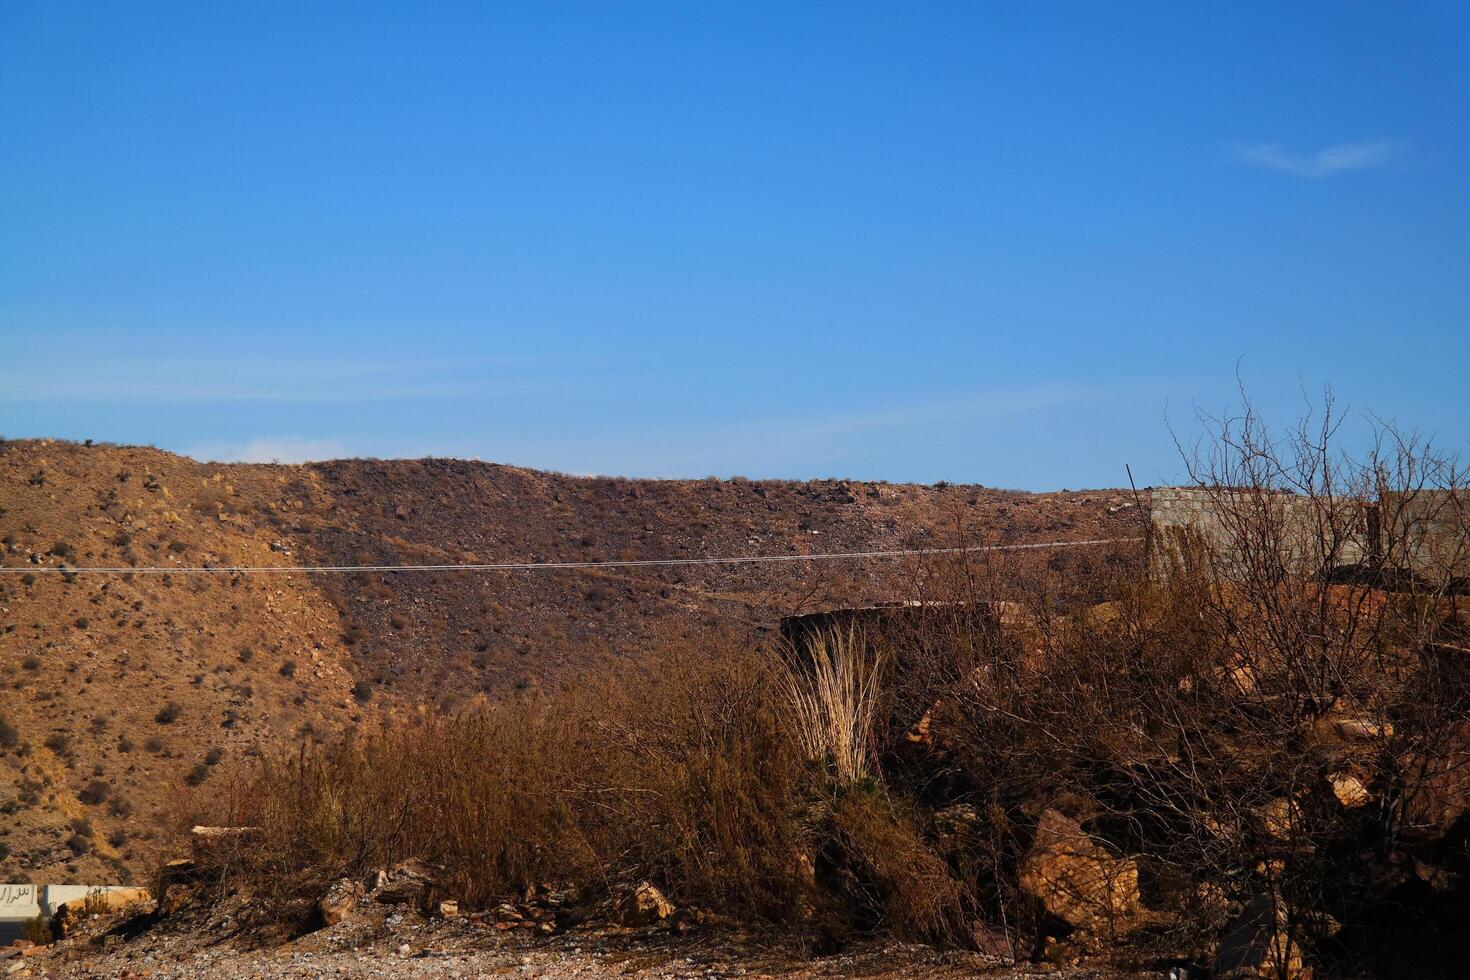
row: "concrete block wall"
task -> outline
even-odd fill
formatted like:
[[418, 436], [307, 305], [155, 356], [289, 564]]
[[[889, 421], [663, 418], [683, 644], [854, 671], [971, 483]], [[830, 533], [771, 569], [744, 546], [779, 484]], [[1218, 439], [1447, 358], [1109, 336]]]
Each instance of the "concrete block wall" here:
[[[1239, 507], [1258, 510], [1277, 531], [1289, 570], [1302, 574], [1315, 574], [1325, 567], [1340, 568], [1370, 562], [1376, 553], [1376, 524], [1367, 505], [1355, 500], [1340, 498], [1323, 507], [1323, 502], [1284, 493], [1258, 493], [1240, 490], [1168, 487], [1151, 490], [1151, 515], [1156, 561], [1162, 561], [1167, 548], [1181, 549], [1202, 548], [1229, 564], [1232, 551], [1236, 551], [1235, 534], [1225, 515]], [[1322, 531], [1329, 510], [1338, 525], [1336, 535]], [[1336, 544], [1332, 554], [1325, 553], [1331, 542]]]

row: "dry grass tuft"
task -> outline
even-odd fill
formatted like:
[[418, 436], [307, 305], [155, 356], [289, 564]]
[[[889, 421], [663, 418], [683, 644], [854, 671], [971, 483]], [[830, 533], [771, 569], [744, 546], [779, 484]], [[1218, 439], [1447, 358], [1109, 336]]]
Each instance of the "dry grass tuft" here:
[[859, 630], [821, 630], [808, 637], [803, 656], [790, 652], [784, 682], [792, 711], [795, 732], [810, 761], [829, 765], [840, 782], [850, 784], [869, 779], [873, 776], [874, 738], [884, 660], [882, 653], [869, 647]]

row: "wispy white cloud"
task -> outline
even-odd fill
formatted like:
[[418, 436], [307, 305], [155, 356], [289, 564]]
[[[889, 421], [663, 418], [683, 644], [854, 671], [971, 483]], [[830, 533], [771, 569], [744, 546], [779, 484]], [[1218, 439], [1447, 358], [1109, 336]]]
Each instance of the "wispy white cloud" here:
[[185, 450], [185, 455], [207, 462], [277, 463], [295, 463], [340, 458], [349, 455], [343, 442], [330, 439], [312, 439], [290, 436], [251, 439], [245, 442], [221, 442], [198, 445]]
[[1323, 178], [1340, 173], [1378, 168], [1393, 162], [1399, 154], [1399, 148], [1393, 143], [1381, 141], [1365, 143], [1346, 143], [1329, 146], [1314, 153], [1295, 153], [1275, 143], [1248, 144], [1236, 148], [1237, 155], [1242, 161], [1276, 171], [1309, 178]]
[[489, 459], [573, 473], [697, 478], [708, 473], [760, 475], [811, 473], [826, 466], [844, 466], [855, 449], [938, 430], [953, 432], [985, 420], [1022, 419], [1047, 410], [1107, 403], [1124, 396], [1119, 389], [1076, 383], [1050, 383], [1026, 386], [1001, 386], [951, 397], [826, 412], [802, 412], [754, 417], [735, 422], [698, 423], [686, 420], [572, 437], [539, 434], [495, 439], [475, 449]]
[[869, 449], [944, 432], [954, 439], [968, 439], [995, 426], [1013, 430], [1042, 412], [1104, 406], [1136, 393], [1133, 388], [1060, 382], [998, 386], [926, 400], [889, 402], [878, 395], [876, 407], [850, 403], [830, 411], [797, 411], [748, 417], [739, 421], [678, 419], [613, 421], [579, 432], [535, 425], [498, 428], [472, 436], [425, 433], [422, 437], [383, 437], [365, 433], [345, 439], [278, 436], [197, 444], [182, 451], [199, 460], [222, 462], [303, 462], [351, 456], [387, 458], [449, 457], [485, 460], [572, 473], [664, 477], [699, 477], [709, 473], [800, 476], [828, 470], [847, 473]]
[[207, 403], [211, 402], [338, 403], [419, 399], [510, 396], [534, 386], [525, 369], [537, 365], [527, 361], [469, 357], [453, 360], [400, 359], [395, 361], [330, 359], [286, 353], [278, 357], [241, 356], [233, 359], [167, 357], [143, 358], [106, 352], [63, 350], [59, 346], [19, 359], [13, 378], [0, 388], [0, 402], [44, 401]]

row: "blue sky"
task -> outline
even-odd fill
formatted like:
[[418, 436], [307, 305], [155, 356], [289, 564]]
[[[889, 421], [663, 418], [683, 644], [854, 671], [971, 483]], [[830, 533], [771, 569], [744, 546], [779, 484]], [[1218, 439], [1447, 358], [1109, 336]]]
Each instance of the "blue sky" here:
[[1238, 368], [1263, 410], [1284, 419], [1324, 383], [1345, 403], [1470, 448], [1470, 6], [1460, 4], [219, 3], [9, 3], [0, 6], [0, 433], [148, 443], [217, 460], [449, 454], [583, 473], [943, 479], [1036, 489], [1120, 485], [1126, 461], [1146, 484], [1179, 476], [1164, 414], [1188, 431], [1194, 411], [1229, 407]]

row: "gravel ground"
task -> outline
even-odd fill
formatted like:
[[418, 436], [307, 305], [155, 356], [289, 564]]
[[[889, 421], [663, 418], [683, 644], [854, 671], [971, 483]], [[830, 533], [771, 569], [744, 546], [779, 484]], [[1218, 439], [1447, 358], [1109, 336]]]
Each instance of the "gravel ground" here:
[[203, 931], [173, 932], [158, 928], [137, 931], [124, 924], [99, 924], [36, 955], [0, 961], [0, 977], [89, 978], [201, 978], [205, 980], [244, 980], [248, 978], [548, 977], [585, 978], [828, 978], [993, 977], [1000, 980], [1041, 977], [1075, 979], [1124, 977], [1115, 972], [1028, 964], [1018, 967], [981, 954], [937, 951], [920, 945], [886, 944], [824, 957], [808, 957], [794, 947], [723, 933], [675, 936], [663, 931], [606, 929], [546, 937], [509, 935], [462, 920], [434, 921], [411, 916], [391, 916], [379, 921], [354, 920], [281, 944], [251, 949], [240, 940]]

